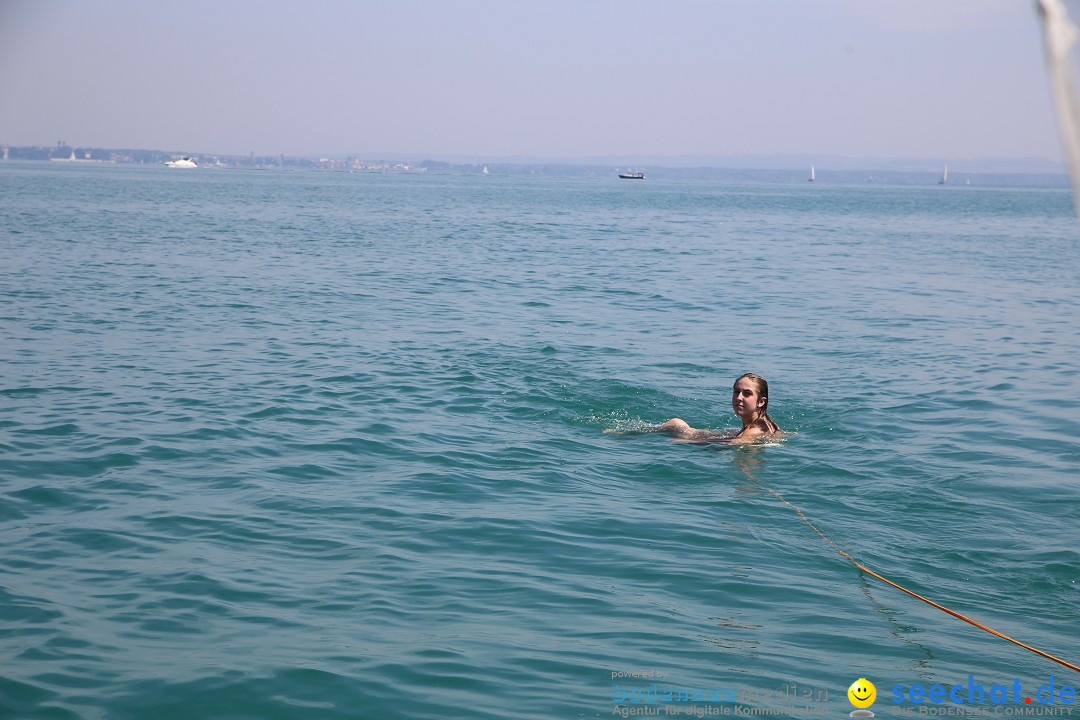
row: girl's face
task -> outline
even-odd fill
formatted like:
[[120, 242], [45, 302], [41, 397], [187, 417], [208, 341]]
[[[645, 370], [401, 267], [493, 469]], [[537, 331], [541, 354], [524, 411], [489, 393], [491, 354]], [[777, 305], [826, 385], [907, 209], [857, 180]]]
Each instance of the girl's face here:
[[733, 411], [741, 418], [750, 418], [765, 404], [765, 398], [759, 396], [754, 382], [748, 378], [742, 378], [736, 382], [733, 389], [732, 402]]

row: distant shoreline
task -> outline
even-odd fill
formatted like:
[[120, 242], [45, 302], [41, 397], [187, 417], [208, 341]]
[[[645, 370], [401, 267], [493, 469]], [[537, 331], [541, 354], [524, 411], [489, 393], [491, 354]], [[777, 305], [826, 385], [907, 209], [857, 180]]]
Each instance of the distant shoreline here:
[[[628, 168], [645, 170], [647, 180], [691, 180], [793, 182], [808, 182], [811, 164], [815, 169], [814, 184], [862, 184], [917, 185], [938, 184], [942, 168], [926, 160], [882, 159], [866, 160], [866, 167], [857, 167], [859, 161], [848, 158], [823, 159], [802, 165], [802, 157], [760, 156], [712, 158], [717, 161], [726, 160], [731, 164], [694, 164], [694, 158], [635, 158], [631, 160], [612, 158], [565, 159], [545, 161], [537, 158], [479, 160], [475, 161], [427, 159], [417, 162], [399, 159], [385, 159], [388, 155], [320, 157], [235, 155], [151, 150], [92, 148], [59, 144], [53, 147], [0, 145], [0, 161], [32, 161], [122, 165], [160, 165], [182, 155], [198, 158], [199, 166], [225, 168], [301, 169], [358, 172], [387, 172], [483, 175], [486, 167], [491, 176], [613, 177]], [[1070, 179], [1060, 164], [1044, 159], [951, 160], [947, 186], [988, 186], [1067, 187]], [[684, 165], [670, 164], [685, 161]]]

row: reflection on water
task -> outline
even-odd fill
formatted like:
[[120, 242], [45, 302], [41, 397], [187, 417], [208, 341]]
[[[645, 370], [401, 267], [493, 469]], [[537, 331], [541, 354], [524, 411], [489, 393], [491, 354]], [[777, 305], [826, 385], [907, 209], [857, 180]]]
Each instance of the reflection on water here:
[[739, 486], [740, 490], [747, 491], [761, 488], [761, 482], [758, 477], [765, 466], [767, 451], [762, 445], [754, 444], [738, 446], [733, 446], [732, 455], [732, 462], [747, 480], [747, 484]]

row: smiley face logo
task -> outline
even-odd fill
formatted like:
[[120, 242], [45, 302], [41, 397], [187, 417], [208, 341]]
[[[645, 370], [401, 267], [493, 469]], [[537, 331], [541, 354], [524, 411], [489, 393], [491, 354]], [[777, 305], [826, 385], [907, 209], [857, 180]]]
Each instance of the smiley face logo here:
[[848, 690], [848, 697], [853, 706], [857, 708], [866, 708], [872, 705], [876, 698], [876, 688], [872, 683], [864, 678], [860, 678], [851, 685]]

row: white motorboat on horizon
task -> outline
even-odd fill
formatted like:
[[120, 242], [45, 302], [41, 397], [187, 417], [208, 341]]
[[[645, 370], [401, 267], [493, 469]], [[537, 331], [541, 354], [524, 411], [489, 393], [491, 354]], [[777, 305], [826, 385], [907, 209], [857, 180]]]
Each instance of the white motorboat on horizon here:
[[172, 160], [164, 163], [167, 167], [184, 168], [197, 168], [198, 166], [197, 162], [192, 158], [187, 156], [182, 156], [181, 158]]

